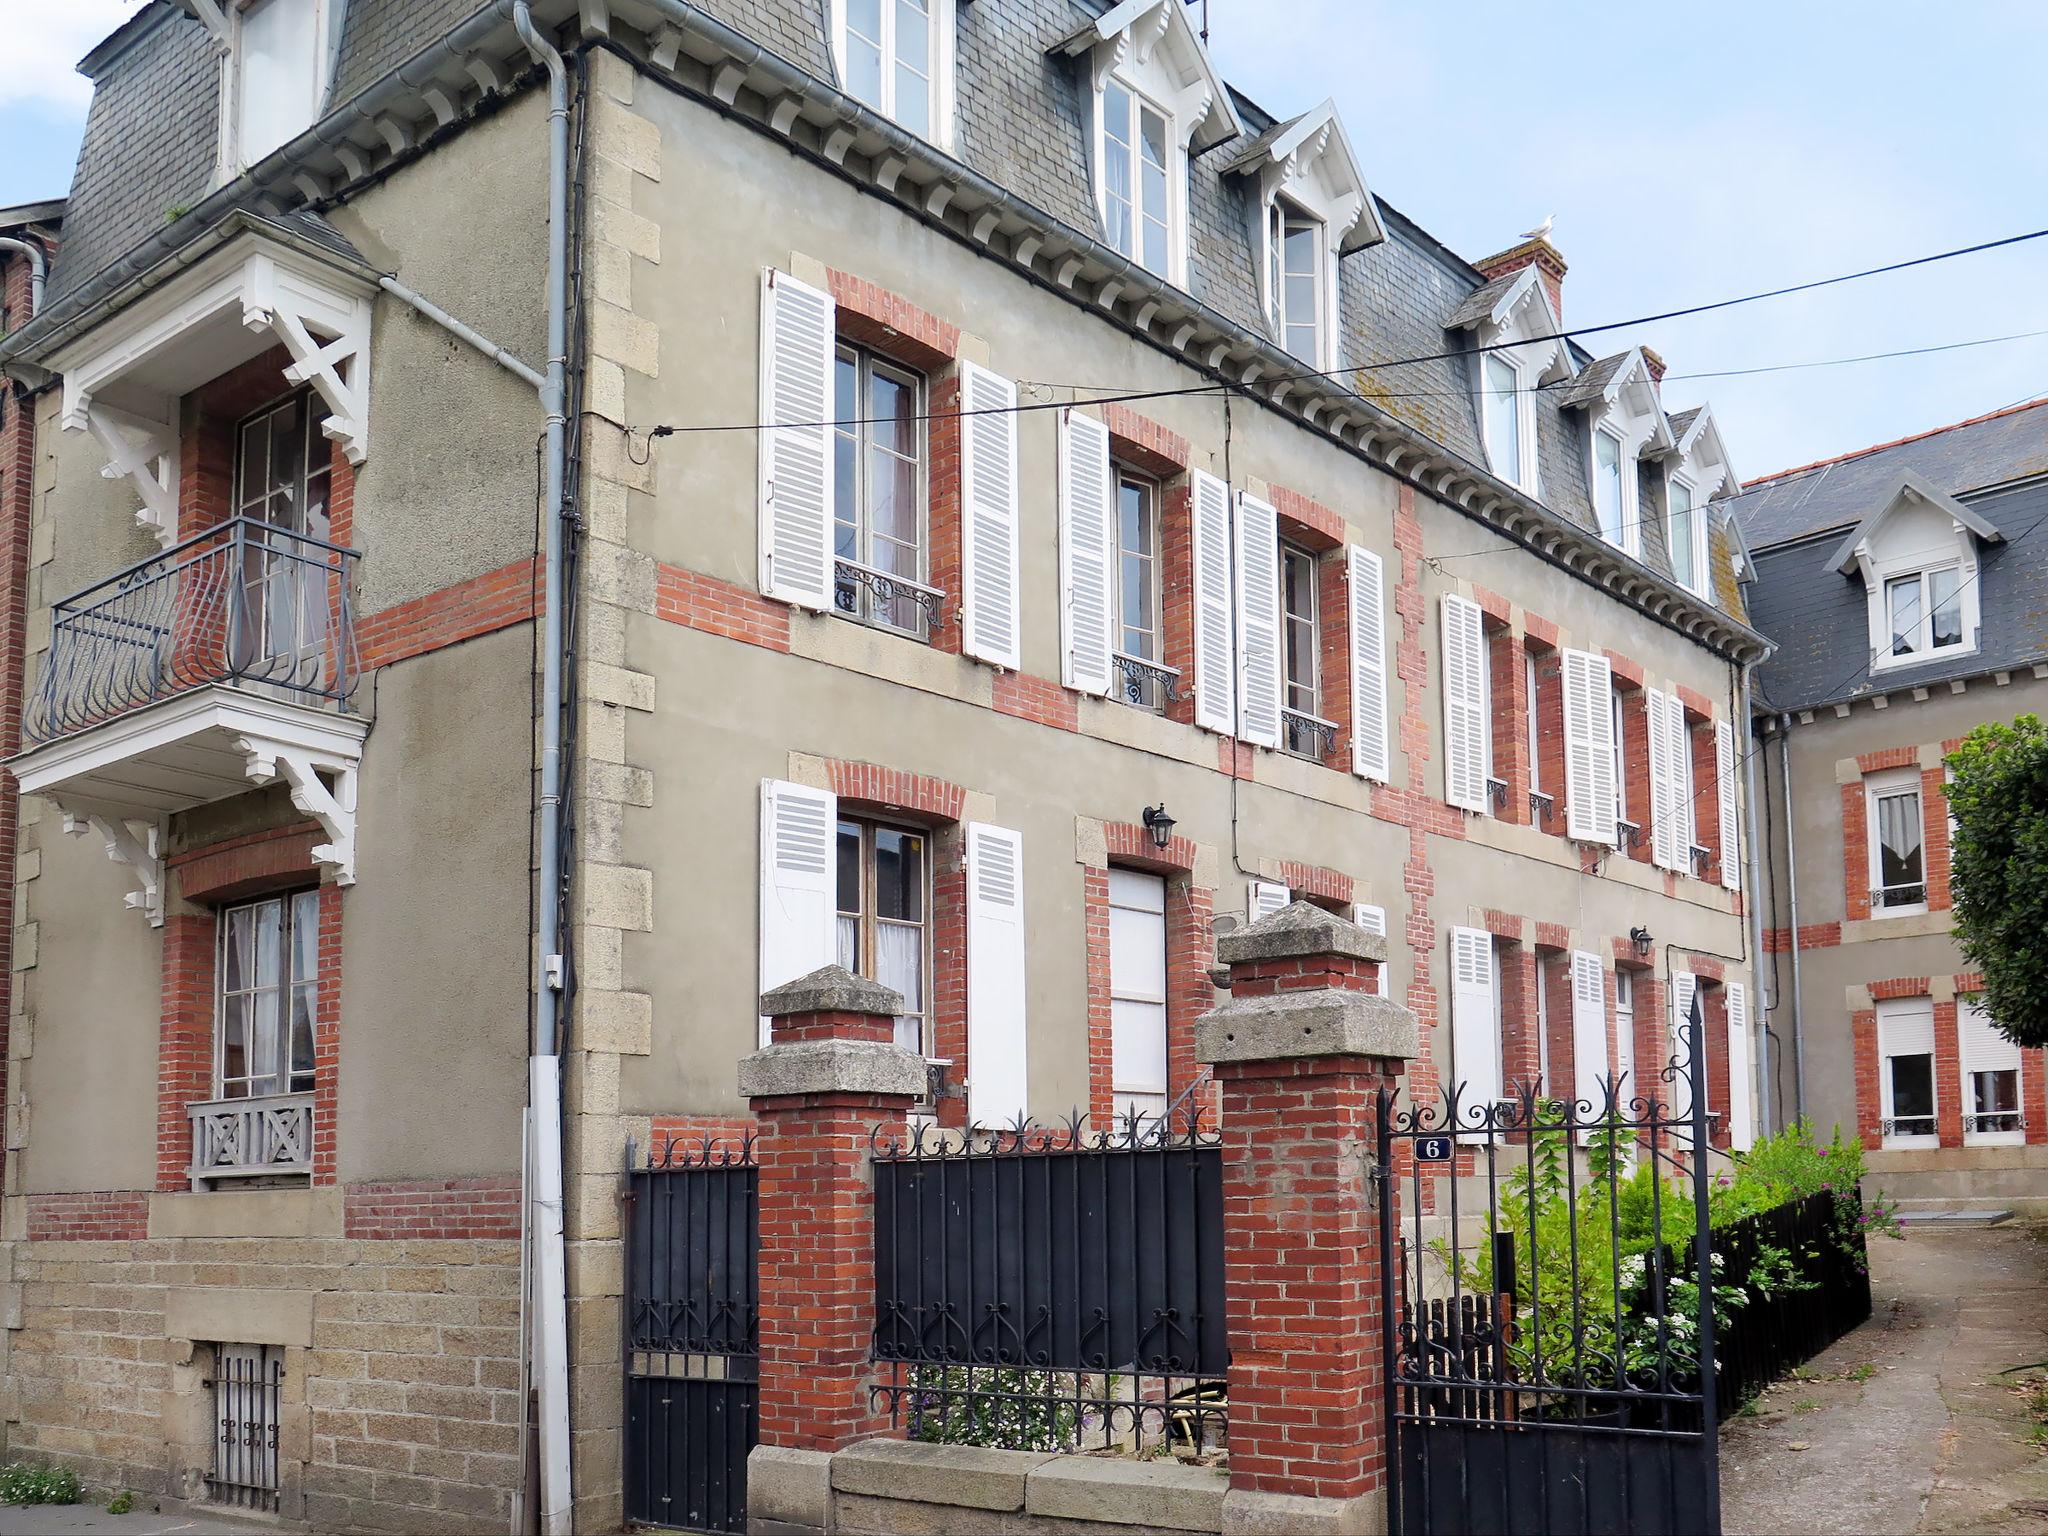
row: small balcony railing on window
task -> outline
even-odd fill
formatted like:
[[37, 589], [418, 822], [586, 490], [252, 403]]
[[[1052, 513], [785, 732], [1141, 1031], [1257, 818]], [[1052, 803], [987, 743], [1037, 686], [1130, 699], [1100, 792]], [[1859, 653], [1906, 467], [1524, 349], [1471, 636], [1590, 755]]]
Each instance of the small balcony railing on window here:
[[1321, 761], [1334, 750], [1339, 729], [1337, 723], [1295, 709], [1282, 707], [1282, 745], [1287, 752]]
[[1115, 674], [1115, 691], [1123, 701], [1141, 709], [1159, 711], [1179, 699], [1179, 670], [1121, 650], [1111, 652], [1111, 664]]
[[356, 551], [254, 519], [236, 517], [54, 604], [50, 651], [23, 726], [31, 743], [52, 741], [195, 688], [213, 684], [243, 685], [295, 701], [347, 704], [358, 671], [352, 595]]
[[840, 556], [834, 560], [835, 604], [840, 612], [886, 627], [923, 637], [942, 623], [945, 593], [935, 587]]
[[1921, 905], [1926, 901], [1926, 888], [1924, 882], [1907, 882], [1898, 884], [1875, 886], [1869, 891], [1870, 904], [1873, 911]]
[[189, 1174], [196, 1188], [203, 1188], [207, 1181], [310, 1173], [313, 1156], [314, 1094], [303, 1093], [218, 1100], [188, 1105], [192, 1150]]

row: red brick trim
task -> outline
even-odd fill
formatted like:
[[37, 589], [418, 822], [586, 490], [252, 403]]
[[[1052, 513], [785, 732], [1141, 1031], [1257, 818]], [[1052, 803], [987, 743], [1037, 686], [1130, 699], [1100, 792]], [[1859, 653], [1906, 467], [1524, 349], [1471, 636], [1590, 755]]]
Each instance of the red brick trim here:
[[1114, 1109], [1113, 1070], [1113, 1012], [1111, 970], [1111, 909], [1109, 869], [1098, 866], [1082, 866], [1086, 1008], [1087, 1113], [1098, 1128], [1113, 1125]]
[[942, 821], [958, 821], [964, 813], [966, 793], [965, 787], [935, 777], [904, 772], [874, 764], [833, 759], [826, 762], [833, 791], [843, 801], [850, 801], [887, 813], [908, 813]]
[[1688, 715], [1695, 716], [1699, 722], [1710, 722], [1716, 717], [1715, 701], [1697, 690], [1679, 683], [1674, 690]]
[[661, 562], [656, 569], [655, 614], [661, 619], [693, 629], [762, 646], [785, 654], [790, 650], [790, 615], [787, 606], [731, 582]]
[[[1837, 922], [1801, 925], [1799, 932], [1799, 945], [1802, 950], [1839, 947], [1842, 941], [1841, 923]], [[1787, 928], [1774, 928], [1764, 931], [1764, 949], [1765, 953], [1785, 953], [1791, 949], [1791, 930]]]
[[1501, 1012], [1501, 1049], [1503, 1082], [1511, 1093], [1518, 1084], [1537, 1082], [1541, 1073], [1538, 1032], [1538, 958], [1534, 947], [1524, 942], [1512, 942], [1496, 946]]
[[1187, 439], [1121, 403], [1107, 402], [1100, 407], [1101, 418], [1110, 432], [1114, 458], [1144, 472], [1169, 479], [1185, 472], [1191, 464], [1192, 450]]
[[1106, 822], [1104, 832], [1108, 855], [1115, 863], [1165, 874], [1193, 872], [1199, 846], [1187, 837], [1172, 836], [1165, 850], [1153, 846], [1150, 832], [1138, 823]]
[[1952, 909], [1950, 820], [1946, 813], [1945, 768], [1938, 766], [1922, 770], [1921, 800], [1923, 829], [1923, 859], [1927, 904], [1930, 911], [1943, 911]]
[[234, 838], [172, 856], [165, 861], [167, 869], [176, 871], [181, 895], [186, 901], [211, 904], [233, 901], [269, 891], [307, 885], [317, 874], [312, 849], [326, 838], [319, 826], [302, 822]]
[[1641, 690], [1647, 686], [1645, 671], [1640, 663], [1609, 649], [1602, 651], [1610, 665], [1612, 679], [1617, 685], [1629, 690]]
[[139, 1191], [36, 1194], [27, 1196], [27, 1236], [30, 1241], [141, 1241], [147, 1238], [148, 1193]]
[[927, 517], [928, 577], [931, 584], [945, 595], [940, 617], [929, 626], [929, 644], [938, 651], [958, 655], [964, 653], [961, 459], [962, 455], [961, 385], [956, 371], [931, 381], [928, 387], [930, 417], [927, 448], [930, 464]]
[[517, 1174], [431, 1180], [354, 1183], [344, 1186], [344, 1236], [353, 1239], [396, 1240], [518, 1240], [521, 1226], [521, 1188]]
[[1524, 628], [1527, 645], [1533, 649], [1556, 650], [1562, 648], [1562, 631], [1554, 624], [1538, 615], [1525, 613]]
[[1528, 929], [1528, 920], [1520, 915], [1493, 909], [1483, 911], [1482, 926], [1495, 936], [1515, 943], [1525, 942]]
[[1484, 634], [1490, 677], [1490, 687], [1493, 775], [1507, 782], [1506, 804], [1494, 807], [1496, 818], [1504, 822], [1521, 825], [1530, 822], [1528, 728], [1530, 708], [1522, 638], [1502, 626], [1486, 625]]
[[837, 331], [843, 338], [873, 349], [914, 368], [928, 372], [942, 369], [959, 355], [960, 328], [911, 303], [907, 298], [845, 271], [828, 268], [826, 285], [837, 307]]
[[1317, 596], [1320, 714], [1338, 726], [1323, 764], [1349, 773], [1353, 759], [1352, 647], [1350, 629], [1350, 574], [1348, 557], [1340, 551], [1317, 559]]
[[996, 671], [992, 683], [992, 703], [997, 712], [1066, 731], [1078, 730], [1078, 712], [1075, 694], [1054, 682], [1018, 672]]
[[1957, 1002], [1951, 1001], [1933, 1003], [1935, 1089], [1937, 1105], [1937, 1129], [1939, 1144], [1944, 1147], [1963, 1146], [1961, 1073]]
[[1846, 920], [1866, 920], [1870, 915], [1870, 872], [1868, 838], [1868, 818], [1864, 784], [1859, 780], [1840, 786], [1843, 850], [1843, 868]]
[[1284, 486], [1273, 486], [1270, 495], [1280, 524], [1281, 537], [1300, 544], [1320, 554], [1341, 548], [1346, 542], [1348, 530], [1343, 518], [1333, 509], [1300, 492]]
[[1346, 903], [1354, 900], [1355, 880], [1350, 874], [1332, 868], [1289, 860], [1281, 860], [1278, 865], [1280, 876], [1291, 892], [1301, 897]]
[[1471, 599], [1492, 623], [1503, 626], [1511, 626], [1513, 606], [1507, 598], [1475, 583], [1471, 588]]
[[1876, 1012], [1874, 1008], [1852, 1011], [1850, 1018], [1856, 1094], [1856, 1125], [1865, 1148], [1874, 1150], [1882, 1145], [1882, 1106]]
[[363, 669], [370, 670], [531, 620], [545, 608], [539, 588], [539, 563], [530, 555], [497, 569], [366, 616], [358, 624], [358, 648]]
[[1868, 991], [1873, 1001], [1923, 997], [1930, 994], [1930, 977], [1920, 976], [1873, 980], [1868, 985]]
[[1919, 751], [1917, 746], [1906, 745], [1889, 747], [1858, 755], [1856, 761], [1860, 772], [1866, 774], [1895, 769], [1917, 766]]
[[189, 1190], [191, 1153], [188, 1104], [209, 1098], [212, 1087], [216, 919], [211, 915], [167, 915], [162, 933], [161, 1012], [159, 1046], [159, 1122], [157, 1188], [162, 1191]]
[[320, 887], [315, 1024], [314, 1152], [311, 1182], [317, 1186], [333, 1185], [337, 1179], [338, 1115], [338, 1080], [341, 1045], [341, 1007], [343, 887], [326, 883]]

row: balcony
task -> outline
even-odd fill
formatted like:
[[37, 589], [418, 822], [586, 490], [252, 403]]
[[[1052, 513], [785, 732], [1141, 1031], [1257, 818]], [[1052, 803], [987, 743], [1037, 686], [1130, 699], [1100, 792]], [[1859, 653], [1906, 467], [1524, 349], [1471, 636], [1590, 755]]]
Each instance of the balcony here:
[[194, 1103], [188, 1106], [192, 1149], [189, 1173], [194, 1191], [201, 1191], [220, 1181], [311, 1174], [313, 1151], [314, 1095], [310, 1092]]
[[367, 723], [349, 709], [358, 671], [352, 598], [356, 552], [261, 521], [237, 517], [54, 604], [49, 652], [23, 721], [27, 750], [11, 762], [23, 792], [48, 798], [65, 814], [67, 832], [100, 832], [111, 856], [132, 866], [140, 884], [128, 901], [161, 921], [159, 849], [167, 816], [283, 779], [300, 811], [320, 822], [330, 840], [314, 853], [342, 884], [352, 881], [355, 778]]

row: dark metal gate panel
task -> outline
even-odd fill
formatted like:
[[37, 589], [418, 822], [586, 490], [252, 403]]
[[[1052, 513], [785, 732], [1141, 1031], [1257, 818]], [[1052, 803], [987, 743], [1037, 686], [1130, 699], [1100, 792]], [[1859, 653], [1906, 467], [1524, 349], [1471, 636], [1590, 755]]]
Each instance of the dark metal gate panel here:
[[746, 1528], [746, 1467], [757, 1436], [757, 1178], [751, 1136], [731, 1143], [666, 1144], [646, 1168], [629, 1169], [625, 1228], [626, 1298], [625, 1504], [628, 1522], [710, 1532], [743, 1532]]
[[[1715, 1366], [1705, 1159], [1690, 1154], [1708, 1138], [1699, 1052], [1694, 1044], [1647, 1086], [1603, 1082], [1599, 1103], [1543, 1100], [1530, 1083], [1501, 1103], [1460, 1104], [1456, 1090], [1403, 1107], [1382, 1090], [1377, 1115], [1386, 1404], [1390, 1437], [1389, 1523], [1396, 1536], [1548, 1536], [1717, 1536], [1720, 1529]], [[1644, 1162], [1659, 1170], [1646, 1189], [1648, 1231], [1673, 1236], [1625, 1256], [1620, 1191]], [[1695, 1107], [1681, 1118], [1665, 1108], [1676, 1097]], [[1701, 1039], [1697, 1003], [1688, 1037]]]

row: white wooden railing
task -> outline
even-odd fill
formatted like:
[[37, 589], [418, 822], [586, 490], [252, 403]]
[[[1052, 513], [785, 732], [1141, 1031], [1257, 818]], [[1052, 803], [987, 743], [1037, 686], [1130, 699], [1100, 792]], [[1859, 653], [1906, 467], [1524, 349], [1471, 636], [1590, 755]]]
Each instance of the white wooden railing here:
[[209, 1181], [255, 1176], [311, 1173], [313, 1153], [314, 1097], [311, 1092], [196, 1103], [187, 1106], [192, 1135], [190, 1175], [194, 1189], [205, 1189]]

